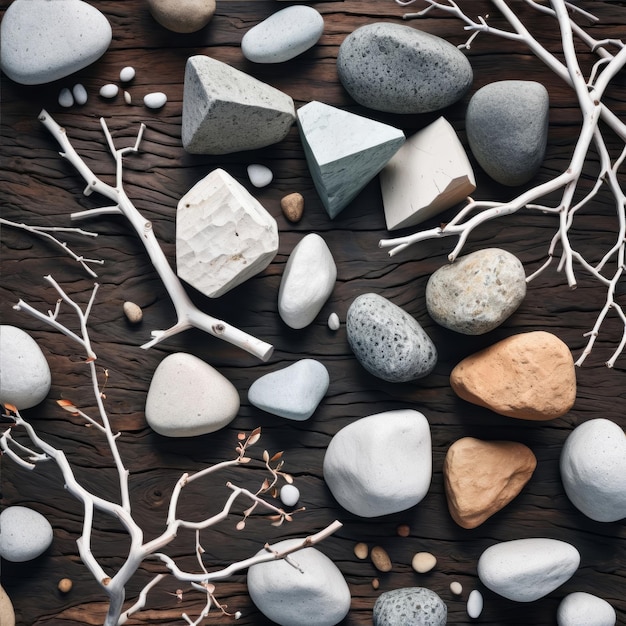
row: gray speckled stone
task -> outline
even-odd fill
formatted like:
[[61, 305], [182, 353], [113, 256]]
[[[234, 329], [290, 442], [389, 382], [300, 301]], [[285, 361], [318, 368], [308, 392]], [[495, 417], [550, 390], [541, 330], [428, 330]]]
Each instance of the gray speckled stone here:
[[348, 341], [357, 359], [365, 369], [375, 376], [390, 382], [405, 382], [423, 377], [430, 373], [436, 365], [437, 357], [436, 347], [418, 322], [409, 314], [386, 298], [374, 293], [367, 293], [359, 296], [353, 301], [347, 312], [346, 327]]
[[457, 332], [469, 335], [479, 335], [489, 332], [505, 321], [520, 305], [526, 294], [525, 272], [522, 264], [516, 256], [502, 249], [488, 248], [467, 255], [450, 264], [441, 267], [431, 275], [426, 288], [426, 303], [429, 314], [439, 324]]
[[12, 562], [25, 562], [36, 558], [45, 552], [53, 542], [53, 530], [48, 520], [40, 513], [27, 507], [19, 506], [11, 506], [4, 509], [0, 515], [0, 557]]
[[359, 103], [372, 109], [394, 113], [413, 114], [439, 110], [456, 102], [467, 92], [474, 78], [470, 62], [460, 50], [445, 40], [407, 25], [378, 22], [360, 27], [347, 36], [340, 47], [337, 59], [337, 68], [340, 81], [349, 94]]
[[549, 109], [549, 97], [546, 89], [542, 84], [532, 81], [511, 80], [491, 83], [478, 90], [471, 98], [466, 114], [466, 130], [470, 148], [480, 165], [489, 176], [503, 185], [516, 186], [526, 183], [537, 173], [543, 161], [547, 142]]
[[434, 591], [421, 587], [413, 587], [411, 588], [402, 588], [382, 593], [378, 598], [373, 609], [373, 626], [444, 626], [447, 621], [447, 606]]

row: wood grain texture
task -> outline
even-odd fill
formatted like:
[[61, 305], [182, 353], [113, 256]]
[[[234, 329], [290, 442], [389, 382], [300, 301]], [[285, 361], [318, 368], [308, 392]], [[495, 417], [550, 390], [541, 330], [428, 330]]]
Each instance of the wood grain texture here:
[[[199, 33], [176, 36], [157, 25], [141, 0], [92, 0], [113, 24], [112, 47], [98, 62], [74, 76], [48, 85], [25, 88], [2, 77], [2, 162], [0, 184], [3, 217], [32, 224], [70, 226], [69, 213], [99, 205], [100, 198], [82, 196], [83, 181], [57, 153], [57, 146], [36, 118], [45, 107], [63, 127], [95, 173], [110, 181], [113, 167], [97, 118], [105, 116], [118, 146], [132, 143], [141, 121], [148, 125], [142, 152], [126, 159], [125, 190], [153, 226], [171, 263], [175, 261], [175, 210], [179, 198], [214, 167], [222, 167], [250, 189], [245, 167], [256, 161], [273, 169], [274, 183], [253, 193], [279, 222], [279, 254], [264, 272], [215, 301], [189, 291], [203, 309], [276, 345], [274, 355], [265, 365], [237, 349], [193, 329], [147, 351], [139, 349], [153, 328], [166, 328], [175, 321], [171, 304], [141, 245], [122, 217], [102, 217], [80, 225], [100, 233], [96, 240], [68, 235], [67, 240], [80, 253], [106, 260], [97, 277], [101, 286], [89, 325], [100, 364], [108, 369], [107, 406], [115, 427], [121, 430], [120, 450], [129, 467], [135, 513], [150, 538], [162, 532], [170, 492], [181, 473], [232, 457], [237, 432], [262, 426], [261, 449], [284, 450], [287, 469], [294, 474], [307, 510], [278, 530], [260, 518], [238, 533], [235, 516], [203, 539], [209, 566], [219, 566], [255, 553], [265, 541], [314, 533], [335, 518], [345, 522], [342, 530], [319, 547], [337, 563], [351, 588], [352, 606], [343, 626], [370, 624], [372, 608], [379, 592], [405, 586], [428, 586], [448, 604], [450, 625], [470, 624], [464, 605], [470, 589], [480, 588], [486, 599], [481, 625], [554, 625], [557, 605], [569, 591], [586, 591], [606, 598], [617, 610], [619, 624], [626, 624], [626, 527], [624, 522], [605, 524], [590, 521], [570, 504], [559, 480], [558, 461], [562, 444], [573, 427], [590, 418], [607, 417], [626, 427], [624, 414], [626, 355], [610, 370], [603, 366], [622, 333], [620, 322], [610, 318], [585, 365], [577, 370], [578, 392], [574, 408], [563, 418], [539, 424], [501, 417], [457, 399], [447, 383], [451, 368], [465, 356], [510, 334], [541, 329], [556, 333], [577, 356], [605, 298], [603, 287], [581, 274], [578, 289], [569, 291], [563, 276], [552, 269], [530, 284], [524, 304], [502, 327], [482, 337], [462, 337], [435, 325], [425, 312], [424, 291], [429, 275], [446, 261], [452, 240], [425, 242], [391, 259], [376, 243], [387, 235], [378, 180], [372, 181], [346, 210], [331, 222], [316, 195], [295, 126], [282, 143], [256, 151], [216, 157], [186, 155], [179, 141], [185, 59], [194, 54], [209, 54], [289, 93], [299, 106], [316, 99], [399, 127], [409, 135], [444, 114], [465, 141], [464, 114], [470, 94], [480, 86], [501, 79], [537, 79], [549, 89], [551, 105], [548, 153], [536, 181], [545, 181], [566, 169], [581, 124], [574, 94], [521, 45], [481, 35], [468, 53], [476, 76], [471, 93], [450, 108], [433, 114], [397, 116], [364, 109], [352, 102], [337, 80], [335, 61], [340, 43], [356, 27], [378, 20], [400, 23], [404, 9], [390, 0], [351, 0], [313, 3], [325, 17], [325, 31], [317, 47], [280, 66], [255, 66], [243, 58], [239, 44], [247, 29], [285, 4], [269, 0], [219, 0], [215, 19]], [[82, 481], [106, 497], [115, 497], [117, 477], [99, 434], [56, 407], [55, 399], [67, 398], [92, 411], [91, 385], [76, 348], [64, 337], [11, 307], [20, 298], [45, 311], [56, 297], [41, 278], [50, 272], [80, 303], [88, 300], [93, 281], [59, 250], [28, 234], [4, 227], [1, 240], [0, 319], [29, 331], [45, 352], [54, 377], [48, 400], [25, 414], [47, 440], [66, 451]], [[432, 429], [434, 469], [431, 490], [422, 502], [406, 512], [374, 519], [360, 519], [339, 508], [322, 480], [322, 460], [331, 437], [342, 427], [366, 415], [397, 408], [416, 408], [428, 417]], [[75, 542], [83, 523], [80, 506], [64, 489], [59, 472], [50, 466], [28, 473], [2, 459], [2, 506], [21, 504], [42, 512], [54, 526], [54, 541], [48, 553], [30, 564], [2, 563], [2, 583], [12, 599], [21, 626], [72, 626], [102, 623], [104, 597], [77, 555]], [[538, 458], [538, 469], [520, 496], [476, 530], [464, 530], [453, 522], [447, 510], [441, 468], [448, 446], [461, 436], [516, 440], [530, 446]], [[184, 441], [159, 437], [147, 427], [143, 412], [151, 377], [160, 360], [176, 350], [190, 352], [212, 364], [236, 385], [242, 400], [241, 412], [229, 427], [217, 433]], [[325, 323], [332, 310], [343, 320], [353, 298], [364, 292], [378, 292], [415, 315], [436, 343], [441, 357], [433, 374], [415, 383], [390, 384], [368, 375], [352, 357], [343, 327], [334, 334]], [[581, 568], [569, 582], [537, 603], [515, 604], [484, 589], [476, 577], [476, 562], [482, 551], [497, 541], [542, 535], [571, 542], [581, 551]], [[295, 244], [308, 232], [320, 232], [335, 257], [339, 274], [332, 296], [310, 328], [289, 330], [277, 315], [277, 293], [284, 265]], [[260, 376], [306, 356], [318, 359], [329, 368], [331, 383], [327, 396], [311, 420], [297, 423], [270, 416], [247, 403], [247, 388]], [[496, 245], [517, 254], [530, 273], [542, 263], [557, 223], [551, 216], [526, 211], [485, 225], [472, 236], [465, 252]], [[577, 218], [569, 235], [583, 254], [596, 259], [613, 243], [617, 226], [609, 195], [603, 192]], [[192, 487], [182, 509], [194, 518], [221, 506], [229, 478], [254, 488], [262, 478], [260, 468], [244, 468]], [[180, 604], [173, 594], [180, 584], [171, 580], [152, 593], [148, 607], [129, 624], [179, 624], [181, 611], [200, 611], [202, 599], [190, 591]], [[95, 518], [96, 552], [113, 572], [127, 549], [126, 536], [110, 518]], [[244, 573], [218, 585], [217, 596], [232, 609], [244, 612], [240, 624], [269, 624], [248, 599]], [[591, 29], [596, 38], [623, 36], [626, 12], [623, 2], [580, 2], [601, 18]], [[134, 65], [138, 74], [129, 87], [134, 105], [98, 98], [100, 85], [116, 81], [124, 65]], [[412, 25], [460, 44], [466, 36], [459, 21], [435, 12]], [[369, 561], [358, 561], [351, 552], [356, 541], [385, 546], [395, 564], [390, 574], [377, 573]], [[559, 51], [559, 39], [554, 22], [514, 3], [549, 50]], [[82, 81], [91, 95], [87, 105], [63, 111], [56, 102], [59, 89]], [[280, 213], [279, 198], [296, 190], [305, 196], [303, 221], [291, 225]], [[495, 185], [477, 168], [477, 198], [505, 200], [518, 191]], [[194, 536], [182, 533], [167, 552], [193, 568]], [[413, 553], [430, 550], [439, 560], [433, 572], [419, 576], [409, 567]], [[623, 72], [607, 93], [607, 101], [622, 118], [626, 113]], [[126, 322], [121, 308], [126, 299], [142, 306], [145, 320], [136, 328]], [[157, 113], [142, 106], [143, 94], [159, 90], [168, 93], [168, 104]], [[147, 562], [127, 590], [133, 599], [157, 565]], [[503, 23], [486, 2], [471, 0], [472, 15], [491, 13], [494, 25]], [[66, 576], [75, 582], [70, 594], [60, 595], [56, 583]], [[465, 587], [461, 600], [452, 596], [447, 586], [456, 579]], [[588, 189], [595, 179], [593, 157], [585, 175]], [[396, 536], [398, 523], [410, 524], [410, 537]], [[226, 618], [215, 612], [206, 623], [223, 624]], [[620, 142], [606, 133], [611, 150], [621, 150]], [[591, 57], [581, 49], [582, 64], [588, 67]], [[381, 579], [378, 592], [371, 587], [373, 577]]]

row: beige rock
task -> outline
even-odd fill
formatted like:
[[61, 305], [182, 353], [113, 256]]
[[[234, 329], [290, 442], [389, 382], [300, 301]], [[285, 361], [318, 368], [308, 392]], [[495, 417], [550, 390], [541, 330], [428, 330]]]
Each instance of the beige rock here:
[[0, 585], [0, 626], [15, 626], [15, 616], [13, 606], [10, 599], [3, 588]]
[[142, 321], [143, 315], [142, 309], [136, 304], [130, 301], [126, 301], [123, 305], [123, 311], [125, 315], [129, 322], [133, 324], [137, 324]]
[[573, 407], [576, 395], [576, 382], [575, 367], [571, 353], [567, 346], [555, 335], [540, 330], [511, 336], [464, 359], [451, 371], [450, 382], [453, 390], [460, 398], [509, 417], [541, 421], [561, 417]]
[[370, 554], [370, 558], [376, 569], [382, 572], [387, 572], [392, 569], [392, 565], [391, 560], [388, 554], [385, 549], [380, 546], [376, 546], [372, 548]]
[[204, 27], [212, 18], [216, 9], [216, 0], [147, 0], [148, 7], [155, 20], [164, 27], [174, 32], [181, 33], [189, 33], [197, 31]]
[[531, 477], [536, 466], [536, 457], [528, 447], [521, 443], [509, 441], [485, 441], [466, 436], [452, 444], [447, 452], [443, 467], [444, 481], [449, 510], [452, 517], [461, 527], [469, 529], [477, 527], [515, 498]]
[[411, 564], [413, 569], [418, 573], [426, 573], [432, 570], [436, 565], [437, 561], [435, 556], [430, 553], [426, 552], [418, 552], [413, 556]]
[[367, 544], [363, 542], [360, 542], [354, 545], [354, 554], [360, 559], [364, 559], [368, 557], [369, 551]]
[[302, 218], [304, 209], [304, 198], [300, 193], [294, 192], [283, 197], [280, 202], [281, 209], [286, 218], [293, 223], [297, 223]]

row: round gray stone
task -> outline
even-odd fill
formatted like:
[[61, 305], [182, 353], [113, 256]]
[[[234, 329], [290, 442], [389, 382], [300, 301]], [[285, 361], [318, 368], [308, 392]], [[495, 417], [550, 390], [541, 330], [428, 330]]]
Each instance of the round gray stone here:
[[489, 332], [504, 322], [520, 305], [526, 295], [526, 284], [524, 268], [520, 260], [512, 254], [502, 249], [490, 248], [471, 253], [450, 264], [441, 267], [431, 275], [426, 288], [426, 303], [429, 314], [439, 324], [457, 332], [469, 335], [479, 335]]
[[429, 589], [421, 587], [411, 587], [397, 589], [382, 593], [378, 598], [373, 609], [373, 626], [445, 626], [447, 619], [447, 606], [435, 592]]
[[480, 165], [489, 176], [503, 185], [512, 186], [522, 185], [532, 179], [540, 168], [544, 158], [548, 134], [549, 100], [548, 92], [542, 84], [533, 81], [510, 80], [491, 83], [478, 90], [472, 97], [468, 105], [466, 116], [466, 128], [469, 146]]
[[473, 79], [472, 68], [466, 56], [446, 40], [406, 25], [378, 22], [360, 27], [345, 38], [340, 47], [337, 59], [337, 68], [340, 81], [349, 94], [361, 105], [377, 110], [394, 113], [411, 114], [435, 111], [448, 106], [459, 100], [468, 91]]
[[427, 376], [434, 368], [437, 361], [437, 351], [435, 345], [415, 318], [384, 297], [374, 293], [369, 293], [358, 296], [348, 308], [346, 322], [347, 338], [350, 346], [357, 359], [365, 369], [375, 376], [390, 382], [405, 382]]
[[0, 516], [0, 557], [12, 562], [25, 562], [36, 558], [45, 552], [51, 544], [53, 539], [53, 530], [48, 520], [40, 513], [27, 507], [19, 506], [10, 506], [3, 510]]

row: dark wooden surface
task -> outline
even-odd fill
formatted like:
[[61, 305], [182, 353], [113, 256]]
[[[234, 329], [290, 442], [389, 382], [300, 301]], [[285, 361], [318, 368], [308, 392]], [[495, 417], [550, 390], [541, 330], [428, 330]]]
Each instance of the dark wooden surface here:
[[[89, 325], [100, 364], [108, 369], [107, 406], [115, 427], [121, 430], [120, 450], [130, 469], [135, 514], [151, 538], [162, 531], [170, 490], [180, 474], [232, 456], [237, 432], [262, 426], [260, 449], [285, 451], [286, 468], [294, 474], [307, 510], [278, 530], [261, 519], [236, 532], [237, 515], [203, 538], [209, 564], [219, 566], [255, 553], [266, 540], [309, 534], [338, 517], [345, 527], [319, 547], [340, 567], [352, 592], [352, 607], [343, 625], [371, 624], [371, 610], [379, 592], [405, 586], [427, 586], [441, 595], [448, 607], [450, 624], [468, 624], [465, 601], [471, 588], [483, 590], [485, 605], [480, 624], [554, 625], [557, 603], [570, 591], [586, 591], [607, 599], [617, 610], [619, 624], [626, 624], [624, 523], [596, 523], [571, 506], [559, 481], [558, 460], [563, 441], [578, 423], [602, 416], [624, 425], [626, 355], [610, 370], [603, 365], [623, 332], [618, 321], [610, 318], [585, 365], [577, 370], [578, 392], [574, 408], [563, 418], [541, 424], [500, 417], [456, 399], [447, 382], [451, 368], [467, 354], [517, 332], [541, 329], [556, 333], [578, 356], [605, 296], [603, 288], [580, 274], [579, 288], [572, 291], [553, 267], [530, 285], [525, 303], [502, 327], [483, 337], [460, 337], [434, 325], [425, 311], [424, 288], [430, 274], [444, 263], [453, 240], [423, 243], [391, 259], [376, 245], [386, 232], [378, 181], [374, 181], [332, 222], [315, 194], [295, 126], [282, 143], [254, 152], [215, 157], [186, 155], [180, 144], [180, 132], [184, 63], [191, 54], [207, 54], [254, 75], [293, 96], [297, 107], [315, 99], [400, 127], [409, 135], [444, 113], [465, 140], [463, 118], [468, 99], [479, 86], [500, 79], [536, 79], [551, 92], [551, 122], [547, 157], [536, 181], [546, 180], [566, 168], [581, 122], [574, 94], [522, 46], [481, 35], [468, 53], [475, 72], [474, 86], [465, 99], [439, 114], [394, 116], [356, 106], [337, 81], [335, 59], [343, 38], [358, 26], [380, 20], [400, 23], [403, 9], [390, 0], [353, 0], [314, 3], [325, 18], [325, 31], [317, 47], [280, 66], [258, 66], [244, 60], [239, 45], [245, 30], [286, 4], [268, 0], [218, 0], [217, 13], [208, 27], [192, 35], [173, 35], [156, 24], [141, 0], [92, 1], [111, 21], [114, 36], [110, 49], [97, 63], [69, 78], [46, 86], [24, 87], [2, 78], [2, 160], [0, 190], [4, 217], [33, 224], [70, 226], [69, 213], [98, 205], [99, 199], [82, 197], [83, 181], [58, 155], [56, 143], [36, 119], [42, 106], [52, 113], [97, 174], [110, 180], [112, 165], [97, 118], [105, 116], [119, 145], [132, 142], [141, 121], [148, 124], [142, 153], [126, 160], [126, 192], [152, 223], [170, 261], [174, 262], [176, 202], [192, 185], [215, 167], [223, 167], [249, 188], [245, 167], [254, 161], [268, 165], [276, 176], [270, 187], [252, 192], [279, 221], [280, 251], [266, 271], [214, 302], [192, 293], [200, 307], [276, 345], [273, 357], [264, 364], [236, 348], [192, 330], [148, 351], [139, 349], [152, 328], [167, 328], [173, 321], [173, 308], [138, 239], [122, 217], [103, 217], [83, 225], [99, 233], [98, 239], [67, 237], [76, 251], [107, 261], [99, 271], [100, 290]], [[67, 397], [88, 410], [94, 406], [90, 384], [76, 348], [64, 337], [11, 307], [20, 298], [45, 311], [56, 299], [41, 277], [50, 273], [83, 304], [88, 299], [93, 281], [70, 259], [32, 235], [3, 228], [0, 320], [24, 328], [39, 342], [52, 368], [53, 386], [48, 400], [25, 413], [44, 438], [65, 450], [84, 483], [106, 497], [116, 494], [116, 475], [102, 438], [56, 406], [55, 399]], [[325, 487], [321, 471], [324, 452], [333, 434], [352, 421], [379, 411], [412, 407], [426, 414], [432, 427], [434, 468], [432, 485], [424, 501], [407, 511], [377, 519], [360, 519], [341, 510]], [[101, 624], [105, 598], [77, 556], [75, 541], [81, 530], [81, 507], [64, 489], [59, 472], [49, 466], [29, 473], [2, 459], [2, 505], [27, 505], [43, 513], [54, 526], [54, 542], [47, 554], [28, 564], [2, 563], [2, 583], [13, 601], [20, 626]], [[539, 460], [536, 472], [518, 499], [475, 530], [463, 530], [452, 521], [447, 510], [440, 467], [450, 443], [465, 435], [521, 441], [531, 447]], [[417, 383], [389, 384], [368, 375], [351, 355], [343, 328], [335, 334], [325, 326], [329, 312], [336, 311], [342, 320], [354, 296], [374, 290], [415, 315], [437, 344], [441, 356], [434, 373]], [[167, 353], [189, 351], [221, 370], [239, 389], [243, 406], [236, 420], [221, 432], [189, 440], [165, 439], [148, 429], [143, 415], [146, 393], [154, 370]], [[581, 552], [581, 567], [570, 581], [544, 599], [527, 605], [509, 602], [484, 589], [476, 577], [476, 561], [485, 548], [499, 541], [540, 535], [572, 542]], [[323, 235], [337, 261], [338, 277], [333, 294], [314, 323], [300, 332], [287, 329], [277, 314], [277, 292], [285, 263], [294, 245], [309, 231]], [[320, 359], [332, 376], [328, 394], [312, 419], [298, 424], [263, 413], [247, 403], [247, 388], [257, 377], [303, 357]], [[531, 273], [542, 262], [556, 226], [554, 218], [526, 211], [483, 226], [470, 240], [466, 252], [493, 244], [517, 254]], [[602, 193], [575, 221], [570, 237], [584, 254], [597, 259], [613, 242], [616, 225], [609, 196]], [[180, 586], [173, 579], [151, 594], [148, 609], [130, 621], [134, 624], [178, 624], [182, 610], [194, 615], [201, 607], [202, 597], [189, 591], [180, 604], [172, 594]], [[262, 477], [260, 468], [243, 468], [198, 487], [186, 496], [184, 510], [196, 517], [222, 504], [228, 478], [254, 488]], [[127, 550], [126, 537], [112, 520], [96, 518], [96, 552], [113, 571]], [[244, 574], [218, 585], [217, 597], [243, 612], [242, 624], [268, 624], [247, 596]], [[626, 12], [622, 2], [582, 2], [601, 18], [592, 29], [595, 37], [623, 37]], [[138, 74], [130, 89], [135, 105], [104, 101], [96, 95], [101, 84], [117, 81], [120, 68], [132, 64]], [[351, 552], [356, 541], [385, 546], [395, 565], [389, 574], [378, 574], [369, 561], [358, 561]], [[434, 12], [428, 19], [410, 24], [461, 44], [465, 36], [459, 21]], [[58, 89], [81, 81], [91, 94], [87, 106], [62, 111], [57, 103]], [[295, 226], [281, 216], [279, 199], [293, 190], [306, 196], [305, 218]], [[523, 10], [534, 32], [556, 53], [560, 42], [554, 21]], [[507, 199], [517, 192], [491, 183], [477, 168], [478, 198]], [[439, 559], [433, 572], [421, 576], [410, 570], [411, 555], [426, 549]], [[169, 552], [193, 567], [193, 537], [182, 533]], [[623, 74], [617, 77], [607, 100], [619, 116], [626, 114]], [[149, 111], [140, 103], [145, 92], [166, 91], [169, 101], [160, 112]], [[121, 313], [125, 299], [144, 307], [144, 323], [132, 328]], [[133, 599], [156, 565], [146, 565], [128, 588]], [[65, 576], [75, 581], [68, 595], [57, 592], [57, 581]], [[464, 584], [463, 598], [454, 598], [447, 587], [454, 579]], [[471, 0], [472, 15], [494, 13], [487, 4]], [[410, 524], [410, 538], [396, 536], [398, 523]], [[206, 623], [226, 623], [217, 612]], [[595, 175], [590, 166], [585, 185], [591, 185]], [[378, 592], [371, 587], [373, 577], [381, 579]], [[612, 149], [620, 149], [619, 141], [610, 139]]]

